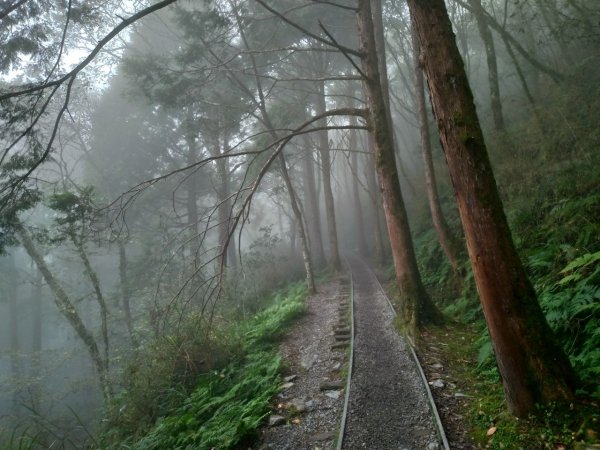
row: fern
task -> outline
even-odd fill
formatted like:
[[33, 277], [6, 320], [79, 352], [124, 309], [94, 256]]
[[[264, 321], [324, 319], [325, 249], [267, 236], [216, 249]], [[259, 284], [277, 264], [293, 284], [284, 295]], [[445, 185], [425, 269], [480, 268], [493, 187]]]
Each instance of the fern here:
[[274, 339], [280, 336], [288, 323], [304, 311], [304, 299], [307, 289], [301, 284], [297, 284], [274, 297], [272, 306], [255, 315], [250, 321], [226, 332], [230, 334], [239, 333], [245, 338], [243, 355], [230, 361], [224, 368], [201, 375], [193, 392], [184, 400], [182, 404], [165, 417], [161, 418], [147, 434], [131, 445], [131, 449], [144, 450], [172, 449], [177, 450], [218, 448], [223, 449], [233, 448], [243, 439], [255, 431], [270, 411], [269, 401], [280, 385], [279, 371], [281, 363], [280, 357], [268, 346]]

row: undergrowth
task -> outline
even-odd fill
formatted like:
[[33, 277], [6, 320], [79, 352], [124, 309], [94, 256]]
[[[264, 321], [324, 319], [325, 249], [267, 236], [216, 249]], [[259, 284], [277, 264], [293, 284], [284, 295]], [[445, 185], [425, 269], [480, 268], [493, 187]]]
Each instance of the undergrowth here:
[[[469, 416], [476, 440], [487, 448], [520, 448], [527, 449], [550, 448], [585, 448], [585, 442], [598, 446], [598, 402], [600, 398], [600, 237], [600, 135], [597, 127], [589, 127], [589, 117], [600, 112], [600, 95], [586, 93], [583, 83], [549, 93], [543, 113], [545, 125], [543, 130], [532, 120], [513, 125], [506, 136], [489, 142], [497, 181], [517, 249], [538, 295], [539, 301], [548, 321], [569, 357], [582, 382], [575, 405], [555, 404], [537, 412], [530, 420], [517, 420], [507, 412], [499, 376], [493, 356], [493, 349], [485, 326], [471, 269], [465, 256], [464, 266], [466, 277], [457, 282], [443, 254], [428, 219], [417, 223], [415, 245], [424, 281], [433, 298], [451, 321], [450, 329], [467, 324], [472, 337], [472, 345], [457, 349], [451, 360], [471, 360], [468, 372], [460, 375], [470, 380], [476, 400]], [[442, 195], [449, 222], [456, 233], [462, 233], [450, 196], [446, 192]], [[578, 104], [567, 100], [574, 97], [588, 98], [590, 116], [581, 117]]]
[[229, 323], [222, 319], [208, 331], [192, 318], [182, 330], [187, 330], [184, 335], [166, 337], [144, 349], [130, 369], [125, 389], [109, 411], [108, 424], [102, 438], [103, 448], [162, 449], [231, 448], [248, 436], [260, 425], [269, 410], [269, 400], [280, 385], [279, 372], [281, 362], [274, 345], [292, 319], [303, 313], [306, 290], [303, 284], [297, 283], [272, 297], [272, 305], [241, 324]]

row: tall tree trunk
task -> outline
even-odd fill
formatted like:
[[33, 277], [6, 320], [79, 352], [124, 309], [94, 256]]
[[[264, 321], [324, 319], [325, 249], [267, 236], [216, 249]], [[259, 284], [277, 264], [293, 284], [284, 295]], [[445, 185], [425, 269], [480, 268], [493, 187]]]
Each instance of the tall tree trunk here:
[[316, 188], [315, 174], [313, 160], [311, 144], [307, 134], [303, 135], [304, 143], [303, 176], [303, 182], [305, 205], [305, 213], [308, 231], [308, 235], [310, 236], [311, 250], [314, 260], [317, 266], [321, 266], [325, 260], [318, 199]]
[[383, 19], [382, 0], [371, 0], [372, 18], [375, 41], [375, 47], [377, 51], [377, 61], [381, 88], [385, 104], [388, 126], [391, 131], [391, 136], [394, 152], [396, 157], [395, 161], [402, 177], [402, 181], [407, 185], [414, 195], [416, 191], [405, 170], [398, 140], [395, 131], [392, 117], [387, 66], [387, 56]]
[[[363, 256], [368, 256], [368, 249], [366, 239], [363, 211], [360, 198], [359, 184], [358, 175], [359, 177], [357, 152], [358, 148], [357, 142], [356, 130], [351, 129], [349, 139], [350, 161], [352, 176], [351, 182], [352, 190], [352, 202], [355, 215], [355, 228], [357, 235], [359, 253]], [[350, 117], [350, 125], [356, 125], [356, 118], [353, 116]]]
[[139, 343], [135, 334], [130, 301], [131, 294], [128, 275], [128, 264], [125, 243], [121, 240], [118, 241], [119, 251], [119, 280], [122, 303], [126, 325], [131, 343], [133, 348], [138, 348]]
[[461, 249], [461, 244], [457, 237], [452, 233], [443, 213], [439, 198], [432, 156], [427, 110], [424, 89], [424, 79], [422, 69], [420, 65], [419, 56], [420, 52], [416, 35], [413, 30], [413, 45], [415, 80], [415, 95], [419, 125], [421, 142], [421, 153], [423, 158], [425, 178], [430, 211], [433, 223], [441, 246], [455, 273], [459, 272], [459, 256]]
[[13, 408], [16, 412], [20, 402], [20, 389], [15, 387], [19, 385], [22, 375], [22, 370], [20, 358], [20, 353], [21, 349], [19, 337], [19, 311], [17, 295], [18, 275], [14, 259], [14, 255], [9, 255], [8, 260], [8, 266], [9, 272], [7, 282], [8, 285], [7, 294], [9, 302], [9, 336], [10, 354], [11, 376], [14, 380], [15, 386], [12, 397]]
[[509, 409], [518, 416], [525, 417], [537, 403], [546, 403], [556, 399], [573, 399], [576, 376], [563, 350], [555, 340], [537, 300], [535, 292], [526, 274], [515, 248], [497, 189], [468, 81], [443, 0], [407, 0], [419, 39], [433, 107], [456, 196], [475, 279], [503, 383]]
[[[187, 196], [186, 200], [187, 216], [187, 224], [189, 233], [189, 237], [191, 249], [191, 255], [194, 257], [197, 251], [196, 244], [198, 242], [199, 226], [199, 216], [197, 203], [198, 195], [197, 174], [194, 172], [189, 175], [186, 183], [187, 187]], [[194, 133], [187, 131], [185, 138], [188, 150], [187, 155], [187, 165], [191, 166], [197, 162], [198, 156], [198, 152]]]
[[[223, 247], [227, 241], [227, 249], [222, 248], [223, 256], [223, 266], [235, 267], [236, 259], [236, 244], [235, 235], [231, 233], [231, 227], [232, 215], [230, 194], [231, 196], [228, 161], [227, 157], [222, 157], [216, 160], [218, 180], [217, 185], [217, 193], [219, 205], [218, 213], [219, 227], [219, 244]], [[222, 147], [217, 149], [219, 156], [225, 156], [229, 150], [229, 140], [227, 135], [224, 135]], [[229, 241], [226, 240], [229, 235]]]
[[[296, 196], [288, 174], [286, 163], [282, 151], [279, 156], [282, 175], [287, 188], [294, 215], [298, 223], [299, 235], [303, 251], [303, 256], [307, 279], [308, 290], [312, 293], [316, 292], [308, 237], [304, 228], [302, 213], [298, 204]], [[252, 102], [258, 108], [263, 123], [275, 143], [278, 139], [278, 135], [268, 112], [264, 93], [261, 80], [255, 58], [253, 53], [249, 52], [249, 57], [252, 64], [256, 86], [256, 91], [257, 97], [242, 83], [238, 86], [247, 93]], [[240, 35], [246, 49], [250, 50], [241, 20], [237, 10], [230, 1], [230, 4], [235, 15]]]
[[468, 1], [476, 21], [480, 36], [484, 45], [488, 70], [488, 77], [490, 96], [490, 101], [494, 125], [496, 131], [505, 132], [505, 126], [500, 97], [500, 93], [496, 53], [493, 37], [487, 21], [485, 17], [485, 13], [480, 0], [466, 0]]
[[381, 217], [381, 196], [376, 177], [376, 172], [374, 160], [375, 148], [373, 137], [371, 133], [367, 133], [367, 146], [369, 153], [367, 160], [366, 174], [368, 191], [371, 199], [373, 225], [374, 227], [375, 253], [376, 261], [382, 265], [385, 261], [384, 232]]
[[405, 208], [400, 188], [398, 174], [395, 162], [393, 135], [388, 116], [378, 67], [377, 54], [370, 0], [359, 0], [357, 12], [362, 69], [365, 75], [364, 80], [370, 114], [369, 127], [374, 138], [375, 148], [375, 164], [381, 191], [395, 269], [402, 302], [402, 317], [410, 334], [415, 335], [418, 329], [428, 323], [441, 321], [441, 315], [429, 297], [423, 285], [417, 265]]
[[[296, 255], [296, 248], [297, 226], [297, 222], [293, 217], [289, 217], [290, 227], [289, 235], [290, 239], [290, 258], [294, 258]], [[310, 242], [310, 239], [307, 240]]]
[[42, 355], [42, 276], [38, 268], [32, 267], [34, 273], [30, 301], [30, 310], [32, 322], [32, 347], [31, 376], [33, 383], [31, 396], [32, 400], [32, 405], [35, 410], [39, 410], [41, 399], [41, 391]]
[[[341, 267], [338, 244], [336, 220], [334, 198], [331, 183], [331, 158], [329, 144], [329, 140], [327, 130], [318, 131], [319, 145], [319, 151], [321, 159], [321, 168], [323, 183], [329, 245], [329, 264], [337, 270]], [[317, 116], [326, 112], [325, 93], [324, 81], [318, 82], [318, 92], [315, 98], [315, 106]], [[326, 119], [322, 119], [318, 124], [323, 127], [327, 125]]]
[[91, 282], [100, 311], [101, 323], [101, 330], [103, 346], [103, 358], [104, 369], [107, 375], [109, 374], [109, 348], [108, 321], [108, 309], [100, 286], [100, 282], [96, 272], [92, 267], [81, 239], [77, 237], [72, 233], [70, 237], [84, 266], [84, 270]]
[[105, 401], [109, 401], [112, 396], [112, 391], [106, 367], [96, 342], [93, 336], [86, 327], [78, 313], [74, 305], [64, 290], [55, 278], [41, 255], [37, 250], [31, 237], [26, 229], [22, 225], [18, 225], [16, 231], [21, 243], [30, 257], [32, 259], [48, 285], [54, 296], [55, 303], [59, 311], [72, 327], [84, 344], [93, 362], [99, 378], [101, 388]]
[[312, 264], [310, 250], [301, 212], [293, 186], [289, 176], [285, 159], [281, 151], [278, 158], [279, 160], [281, 173], [289, 195], [291, 205], [295, 218], [302, 247], [302, 252], [306, 275], [307, 277], [307, 286], [310, 294], [316, 293], [316, 289], [313, 274]]
[[[562, 74], [541, 62], [521, 45], [518, 40], [511, 35], [505, 28], [494, 19], [491, 15], [484, 11], [483, 15], [489, 27], [495, 31], [504, 39], [511, 43], [514, 49], [538, 71], [551, 77], [554, 82], [558, 83], [564, 78]], [[458, 4], [472, 13], [474, 12], [469, 4], [462, 0], [453, 0]]]

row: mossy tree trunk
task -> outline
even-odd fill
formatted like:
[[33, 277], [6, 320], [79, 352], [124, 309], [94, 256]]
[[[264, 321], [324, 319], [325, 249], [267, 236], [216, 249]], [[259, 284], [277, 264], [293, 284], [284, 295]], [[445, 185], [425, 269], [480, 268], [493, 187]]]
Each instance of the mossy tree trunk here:
[[500, 372], [509, 409], [517, 416], [524, 417], [533, 410], [534, 404], [573, 398], [576, 376], [563, 350], [554, 339], [514, 245], [492, 171], [468, 81], [443, 0], [407, 0], [418, 36], [435, 116], [455, 192], [476, 282]]
[[93, 335], [85, 325], [81, 317], [77, 311], [72, 301], [52, 273], [46, 263], [44, 259], [37, 249], [30, 234], [21, 224], [16, 227], [16, 233], [21, 243], [30, 257], [33, 261], [51, 290], [54, 296], [55, 303], [59, 311], [66, 319], [77, 334], [84, 344], [93, 362], [99, 377], [100, 384], [105, 401], [109, 401], [112, 397], [112, 389], [107, 369], [108, 365], [104, 360]]

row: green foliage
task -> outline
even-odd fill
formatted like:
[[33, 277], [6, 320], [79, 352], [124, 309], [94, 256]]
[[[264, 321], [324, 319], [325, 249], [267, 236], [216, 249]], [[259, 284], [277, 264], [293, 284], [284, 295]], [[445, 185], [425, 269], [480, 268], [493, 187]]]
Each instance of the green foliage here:
[[249, 341], [251, 345], [257, 345], [261, 343], [270, 342], [279, 338], [284, 330], [284, 326], [292, 319], [296, 317], [303, 312], [305, 307], [302, 301], [306, 294], [306, 288], [304, 283], [294, 283], [286, 294], [279, 293], [275, 296], [274, 305], [258, 313], [249, 323], [245, 336]]
[[180, 325], [178, 334], [159, 339], [143, 348], [132, 363], [126, 375], [125, 389], [110, 410], [107, 429], [103, 436], [106, 448], [116, 448], [114, 444], [127, 445], [136, 449], [154, 449], [231, 448], [254, 431], [260, 424], [269, 410], [269, 400], [279, 386], [280, 359], [272, 349], [272, 344], [283, 332], [292, 319], [303, 312], [306, 289], [302, 283], [296, 283], [273, 296], [271, 306], [242, 323], [230, 323], [219, 317], [210, 328], [198, 317]]
[[152, 431], [131, 448], [142, 450], [212, 448], [226, 449], [231, 448], [260, 425], [265, 415], [269, 413], [269, 399], [278, 390], [280, 358], [270, 352], [251, 353], [244, 363], [232, 363], [223, 370], [202, 376], [197, 388], [175, 413], [160, 421]]
[[[579, 74], [577, 82], [546, 93], [544, 107], [539, 111], [544, 122], [543, 129], [534, 118], [510, 125], [509, 132], [496, 142], [489, 140], [497, 182], [515, 243], [537, 293], [539, 301], [548, 321], [569, 357], [584, 386], [579, 395], [600, 399], [600, 235], [600, 153], [598, 149], [600, 134], [597, 127], [591, 125], [590, 118], [600, 113], [600, 99], [597, 82], [591, 83], [589, 78], [598, 68], [588, 67]], [[448, 316], [463, 323], [468, 323], [477, 337], [470, 349], [463, 349], [472, 358], [472, 373], [468, 375], [474, 385], [479, 385], [476, 397], [480, 403], [471, 416], [471, 421], [478, 430], [478, 442], [487, 448], [557, 448], [558, 443], [565, 444], [565, 448], [585, 448], [584, 441], [595, 442], [587, 433], [588, 428], [598, 428], [598, 412], [577, 404], [572, 412], [568, 405], [552, 406], [536, 415], [535, 419], [519, 422], [507, 413], [491, 342], [484, 323], [472, 273], [469, 269], [459, 295], [453, 296], [454, 287], [446, 277], [445, 262], [432, 229], [430, 225], [419, 233], [416, 242], [418, 257], [428, 288]], [[491, 437], [485, 434], [492, 425], [498, 429]], [[456, 300], [448, 303], [449, 296]]]
[[133, 354], [124, 375], [123, 389], [109, 407], [107, 421], [108, 434], [114, 435], [117, 439], [127, 436], [137, 437], [143, 434], [155, 423], [158, 418], [172, 412], [193, 389], [200, 375], [224, 367], [230, 359], [239, 358], [242, 354], [241, 343], [236, 334], [227, 335], [226, 330], [218, 327], [209, 328], [203, 318], [198, 315], [192, 315], [184, 321], [174, 333], [161, 336], [147, 343]]
[[[94, 188], [89, 186], [81, 188], [77, 193], [67, 191], [55, 193], [48, 198], [47, 203], [48, 207], [57, 213], [53, 220], [60, 230], [66, 233], [73, 233], [85, 227], [94, 217], [96, 209], [94, 203]], [[58, 240], [65, 237], [61, 235]]]
[[545, 311], [548, 321], [563, 342], [579, 375], [586, 383], [589, 389], [595, 390], [595, 395], [600, 398], [600, 387], [597, 383], [600, 375], [600, 251], [592, 253], [586, 253], [572, 260], [561, 270], [556, 275], [553, 283], [546, 281], [540, 283], [540, 302]]

